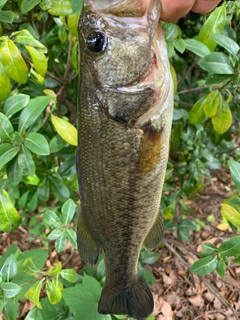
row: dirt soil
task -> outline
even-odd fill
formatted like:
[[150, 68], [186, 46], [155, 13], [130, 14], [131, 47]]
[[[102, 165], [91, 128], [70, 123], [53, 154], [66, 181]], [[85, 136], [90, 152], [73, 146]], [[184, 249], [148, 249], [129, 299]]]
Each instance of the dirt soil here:
[[[145, 267], [153, 273], [156, 278], [156, 282], [152, 286], [152, 290], [155, 302], [154, 313], [156, 320], [223, 320], [225, 319], [232, 320], [240, 319], [240, 265], [236, 265], [230, 260], [225, 277], [223, 279], [214, 272], [205, 278], [199, 277], [189, 271], [190, 265], [198, 258], [198, 254], [202, 249], [200, 245], [204, 241], [213, 243], [217, 245], [233, 235], [230, 229], [221, 223], [220, 205], [223, 199], [229, 196], [226, 187], [230, 185], [230, 180], [229, 173], [224, 170], [213, 171], [213, 176], [210, 183], [206, 183], [204, 191], [196, 195], [196, 201], [187, 201], [187, 203], [193, 210], [191, 217], [197, 217], [206, 223], [206, 226], [199, 231], [192, 233], [192, 242], [179, 241], [174, 232], [166, 231], [165, 235], [164, 246], [157, 250], [160, 254], [160, 259], [153, 265]], [[21, 228], [11, 233], [5, 233], [0, 236], [0, 256], [5, 252], [8, 246], [13, 243], [19, 247], [21, 251], [37, 248], [41, 247], [41, 241], [37, 240], [29, 242], [28, 235], [22, 232]], [[77, 251], [68, 246], [63, 253], [58, 254], [53, 249], [50, 253], [45, 267], [49, 268], [56, 264], [58, 261], [62, 261], [64, 268], [72, 268], [79, 272], [83, 266]], [[18, 320], [25, 319], [27, 312], [34, 306], [29, 301], [22, 301]], [[215, 220], [212, 222], [207, 221], [210, 215], [214, 215]]]

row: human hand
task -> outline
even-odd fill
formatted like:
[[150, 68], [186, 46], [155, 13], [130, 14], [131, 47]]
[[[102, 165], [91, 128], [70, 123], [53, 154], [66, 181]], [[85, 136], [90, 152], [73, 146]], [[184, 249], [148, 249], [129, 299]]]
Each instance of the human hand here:
[[213, 10], [221, 1], [222, 0], [182, 0], [184, 1], [178, 0], [161, 0], [162, 6], [161, 16], [161, 20], [168, 22], [172, 22], [175, 21], [190, 11], [192, 11], [196, 13], [205, 14]]

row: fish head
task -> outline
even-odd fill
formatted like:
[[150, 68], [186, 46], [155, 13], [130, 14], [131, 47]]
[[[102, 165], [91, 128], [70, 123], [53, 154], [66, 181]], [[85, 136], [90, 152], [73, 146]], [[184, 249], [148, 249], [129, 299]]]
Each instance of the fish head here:
[[114, 118], [133, 125], [154, 104], [157, 99], [158, 93], [156, 88], [160, 88], [165, 78], [164, 68], [161, 68], [161, 60], [156, 43], [156, 36], [159, 25], [160, 7], [160, 0], [107, 0], [103, 1], [97, 0], [86, 0], [83, 9], [79, 25], [79, 36], [81, 60], [81, 66], [82, 80], [84, 84], [101, 103], [109, 115]]
[[152, 64], [153, 53], [151, 44], [152, 38], [151, 26], [149, 24], [148, 20], [145, 16], [139, 17], [123, 17], [103, 11], [93, 11], [86, 8], [83, 13], [80, 25], [80, 38], [82, 59], [87, 65], [87, 69], [92, 71], [92, 77], [99, 86], [104, 88], [111, 87], [124, 87], [140, 81], [149, 70]]

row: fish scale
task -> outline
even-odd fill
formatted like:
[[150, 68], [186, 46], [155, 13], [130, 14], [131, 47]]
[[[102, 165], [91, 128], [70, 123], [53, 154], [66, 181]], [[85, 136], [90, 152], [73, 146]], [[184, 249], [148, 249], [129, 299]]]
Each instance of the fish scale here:
[[[145, 319], [153, 311], [153, 300], [152, 295], [144, 279], [139, 275], [137, 266], [141, 247], [151, 250], [159, 244], [163, 235], [163, 223], [159, 211], [159, 207], [168, 156], [173, 104], [173, 89], [163, 34], [161, 26], [153, 21], [153, 17], [159, 19], [159, 0], [150, 1], [143, 16], [138, 12], [136, 17], [127, 18], [127, 6], [131, 1], [127, 0], [121, 8], [109, 6], [109, 14], [106, 6], [101, 12], [98, 1], [88, 0], [84, 6], [79, 25], [80, 59], [80, 78], [78, 112], [78, 147], [77, 162], [81, 202], [81, 211], [78, 224], [77, 237], [80, 256], [84, 262], [95, 264], [101, 251], [105, 255], [106, 279], [97, 310], [103, 314], [126, 314], [137, 319]], [[131, 27], [134, 22], [133, 38], [129, 37]], [[141, 11], [145, 2], [141, 1]], [[117, 49], [121, 43], [121, 51]]]

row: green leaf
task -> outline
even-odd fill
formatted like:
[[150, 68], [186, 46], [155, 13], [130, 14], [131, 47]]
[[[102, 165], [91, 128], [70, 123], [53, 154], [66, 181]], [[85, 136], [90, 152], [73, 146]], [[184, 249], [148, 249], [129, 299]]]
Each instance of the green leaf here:
[[19, 151], [20, 149], [20, 147], [15, 147], [11, 144], [7, 143], [3, 143], [5, 144], [0, 145], [0, 168], [4, 166], [7, 163], [14, 158]]
[[2, 282], [0, 286], [4, 293], [4, 298], [7, 298], [5, 299], [11, 298], [17, 295], [22, 289], [23, 288], [18, 285], [14, 283], [8, 282]]
[[13, 41], [8, 38], [1, 44], [0, 49], [0, 59], [5, 70], [9, 77], [19, 83], [23, 84], [27, 82], [28, 74], [28, 69], [24, 60], [19, 50], [13, 42]]
[[55, 247], [57, 252], [61, 252], [65, 250], [63, 249], [65, 249], [67, 240], [64, 234], [62, 235], [58, 238], [56, 239], [55, 243]]
[[[68, 288], [64, 289], [63, 293], [63, 297], [67, 304], [70, 308], [75, 314], [75, 319], [99, 320], [111, 320], [111, 315], [102, 315], [98, 313], [97, 308], [98, 303], [101, 295], [102, 288], [99, 282], [95, 279], [85, 274], [83, 278], [83, 282], [80, 284], [73, 287]], [[74, 299], [77, 295], [78, 299]]]
[[30, 97], [29, 95], [22, 94], [18, 94], [8, 98], [5, 102], [4, 107], [4, 111], [5, 115], [9, 117], [21, 110], [28, 104]]
[[212, 255], [206, 257], [194, 262], [191, 267], [190, 270], [195, 273], [201, 276], [204, 276], [210, 273], [214, 270], [216, 269], [218, 262], [218, 258], [217, 256], [212, 254]]
[[25, 319], [26, 320], [44, 320], [41, 314], [40, 310], [35, 307], [33, 309], [29, 311]]
[[221, 102], [223, 103], [219, 105], [217, 112], [212, 118], [212, 123], [215, 130], [218, 134], [222, 134], [228, 130], [232, 123], [232, 114], [227, 103], [224, 101]]
[[73, 13], [72, 10], [72, 5], [70, 0], [55, 0], [52, 5], [50, 9], [49, 8], [49, 12], [51, 15], [60, 16], [68, 16], [68, 15]]
[[66, 236], [69, 240], [73, 248], [75, 249], [79, 248], [77, 246], [77, 239], [76, 232], [74, 230], [70, 229], [66, 229], [65, 234]]
[[72, 0], [72, 12], [75, 13], [80, 13], [82, 9], [83, 4], [83, 0]]
[[216, 35], [212, 35], [211, 38], [212, 39], [218, 43], [216, 44], [218, 44], [224, 48], [231, 54], [235, 57], [240, 49], [239, 45], [234, 41], [230, 38], [222, 34], [214, 34]]
[[193, 106], [190, 111], [189, 115], [190, 123], [192, 124], [196, 124], [202, 122], [205, 118], [204, 107], [205, 101], [207, 96], [203, 96], [205, 97], [200, 98]]
[[214, 51], [214, 50], [216, 46], [216, 42], [210, 37], [214, 34], [221, 34], [223, 30], [224, 26], [226, 22], [226, 7], [225, 2], [223, 5], [217, 8], [211, 13], [201, 29], [198, 36], [198, 41], [202, 42], [204, 44], [209, 48], [211, 52]]
[[185, 45], [186, 45], [186, 49], [201, 57], [202, 58], [211, 53], [209, 49], [206, 45], [199, 41], [195, 39], [184, 39]]
[[65, 185], [60, 177], [55, 175], [56, 176], [51, 177], [50, 175], [49, 179], [51, 179], [51, 184], [52, 190], [56, 198], [60, 200], [61, 201], [66, 201], [69, 197], [70, 199], [70, 194], [69, 190]]
[[40, 310], [42, 308], [39, 300], [41, 289], [44, 279], [42, 279], [38, 281], [26, 292], [25, 297], [26, 298], [33, 302]]
[[14, 12], [10, 11], [4, 11], [0, 10], [0, 22], [8, 23], [12, 23], [14, 18]]
[[143, 249], [142, 249], [140, 254], [140, 258], [139, 259], [141, 263], [152, 264], [156, 262], [159, 258], [159, 254], [155, 252], [149, 252]]
[[234, 74], [234, 71], [232, 67], [229, 58], [223, 53], [219, 52], [215, 52], [206, 56], [200, 60], [199, 60], [198, 64], [199, 64], [201, 68], [211, 73], [218, 74]]
[[36, 133], [29, 133], [25, 139], [25, 146], [31, 151], [37, 154], [42, 155], [49, 155], [50, 153], [50, 151], [48, 143], [46, 139], [42, 134]]
[[57, 152], [64, 148], [67, 144], [66, 145], [66, 141], [65, 141], [60, 137], [62, 136], [57, 135], [56, 136], [52, 138], [49, 144], [50, 146], [50, 152], [53, 153]]
[[229, 239], [222, 243], [218, 249], [218, 253], [222, 255], [223, 256], [227, 257], [234, 256], [238, 256], [240, 251], [240, 236], [236, 236]]
[[202, 243], [201, 245], [204, 250], [209, 251], [215, 251], [216, 250], [216, 246], [215, 245], [211, 243], [205, 242], [206, 243]]
[[59, 274], [62, 269], [62, 264], [63, 263], [59, 262], [49, 270], [45, 273], [49, 276], [55, 276]]
[[65, 25], [61, 25], [58, 29], [58, 36], [61, 42], [64, 43], [66, 42], [68, 34], [67, 33], [66, 27]]
[[42, 76], [34, 70], [32, 68], [30, 71], [30, 75], [33, 80], [38, 84], [42, 86], [44, 83], [44, 77]]
[[17, 264], [15, 256], [13, 254], [9, 256], [4, 263], [4, 264], [1, 269], [0, 274], [1, 277], [4, 282], [9, 282], [13, 279], [17, 272]]
[[224, 218], [229, 221], [235, 225], [240, 227], [240, 214], [236, 209], [231, 206], [227, 204], [222, 203], [221, 206], [221, 213]]
[[12, 33], [12, 37], [13, 35], [15, 38], [15, 42], [19, 43], [26, 46], [37, 48], [40, 52], [47, 53], [47, 49], [42, 43], [35, 39], [31, 33], [27, 30], [26, 29]]
[[29, 11], [34, 8], [37, 4], [39, 4], [41, 0], [23, 0], [21, 4], [21, 9], [22, 13], [25, 13]]
[[36, 208], [37, 210], [38, 203], [38, 199], [37, 192], [34, 192], [34, 193], [27, 205], [27, 209], [28, 208], [30, 212], [35, 212]]
[[226, 272], [226, 264], [224, 260], [225, 259], [222, 259], [220, 258], [217, 265], [216, 270], [217, 273], [223, 278]]
[[62, 214], [62, 220], [63, 224], [69, 224], [71, 221], [75, 213], [75, 204], [73, 200], [72, 199], [68, 199], [63, 205], [61, 210]]
[[173, 42], [174, 45], [177, 51], [180, 51], [178, 52], [183, 53], [185, 51], [186, 47], [185, 41], [182, 39], [175, 39]]
[[[35, 249], [33, 250], [29, 250], [25, 251], [19, 255], [18, 260], [19, 265], [21, 266], [25, 259], [29, 258], [29, 256], [33, 260], [35, 265], [38, 269], [42, 270], [43, 267], [48, 255], [48, 251], [47, 250], [39, 249]], [[34, 279], [33, 275], [29, 275], [25, 272], [22, 272], [20, 269], [19, 271], [16, 276], [17, 277], [14, 277], [13, 281], [21, 286], [24, 284], [22, 291], [18, 294], [18, 299], [22, 300], [26, 299], [23, 297], [28, 290], [33, 284], [33, 281], [40, 280], [38, 279]]]
[[68, 143], [72, 145], [77, 146], [77, 131], [75, 127], [71, 124], [65, 120], [60, 118], [53, 115], [51, 115], [51, 120], [53, 125], [60, 136]]
[[240, 163], [236, 161], [232, 160], [230, 160], [229, 159], [228, 164], [230, 168], [231, 177], [237, 188], [240, 189]]
[[40, 52], [34, 48], [29, 46], [26, 46], [26, 47], [29, 52], [34, 65], [35, 70], [43, 77], [45, 76], [47, 69], [48, 65], [46, 57], [44, 53]]
[[[48, 299], [49, 298], [43, 298], [42, 300], [41, 298], [42, 309], [40, 310], [43, 320], [51, 319], [68, 320], [73, 320], [73, 314], [72, 312], [63, 299], [56, 305], [51, 305]], [[62, 319], [58, 317], [62, 314], [64, 318]], [[34, 319], [36, 318], [32, 319], [30, 320], [36, 320]]]
[[17, 228], [21, 222], [21, 218], [18, 212], [12, 203], [7, 192], [5, 190], [1, 189], [0, 190], [0, 231], [6, 232], [11, 231]]
[[166, 27], [165, 33], [165, 37], [167, 41], [172, 41], [177, 38], [178, 34], [178, 26], [175, 24], [168, 24]]
[[2, 139], [4, 141], [11, 142], [11, 135], [12, 135], [14, 131], [12, 125], [6, 116], [2, 113], [0, 113], [0, 139]]
[[2, 313], [4, 306], [4, 301], [1, 297], [0, 299], [0, 315]]
[[47, 177], [44, 177], [42, 181], [41, 185], [38, 186], [37, 190], [38, 196], [41, 201], [46, 202], [48, 200], [50, 191], [50, 183]]
[[36, 267], [32, 259], [32, 258], [28, 257], [30, 258], [25, 259], [22, 265], [22, 271], [28, 273], [26, 274], [33, 275], [40, 274], [41, 272], [41, 270]]
[[225, 83], [231, 80], [232, 78], [233, 80], [234, 75], [224, 75], [220, 74], [222, 75], [214, 74], [209, 74], [207, 77], [205, 84], [207, 85], [220, 84]]
[[17, 303], [13, 301], [15, 299], [6, 299], [5, 302], [3, 311], [3, 315], [5, 319], [10, 320], [14, 320], [18, 318], [19, 314], [18, 310], [19, 306], [19, 305], [18, 301]]
[[192, 238], [189, 233], [191, 231], [196, 230], [196, 223], [193, 221], [188, 220], [184, 220], [178, 225], [177, 229], [177, 233], [179, 238], [186, 241], [191, 241]]
[[0, 102], [4, 101], [8, 96], [11, 90], [11, 86], [10, 79], [5, 70], [1, 62], [0, 63]]
[[[80, 13], [76, 13], [74, 14], [68, 15], [67, 20], [68, 28], [70, 32], [71, 32], [73, 36], [78, 37], [78, 23], [80, 15]], [[75, 44], [72, 50], [74, 50], [75, 51], [74, 55], [75, 54], [77, 50], [76, 50], [76, 46]], [[82, 1], [78, 2], [80, 1], [77, 2], [79, 3]], [[74, 63], [73, 64], [74, 66]]]
[[21, 167], [18, 163], [18, 157], [14, 157], [12, 160], [7, 163], [6, 168], [7, 175], [13, 185], [16, 186], [19, 184], [22, 179], [23, 171]]
[[56, 227], [58, 227], [60, 225], [61, 221], [57, 214], [53, 211], [51, 210], [47, 210], [44, 215], [44, 220], [43, 220], [45, 224], [51, 228]]
[[72, 283], [75, 283], [77, 278], [77, 275], [75, 270], [73, 269], [63, 269], [65, 270], [61, 270], [60, 273], [61, 276], [68, 281]]
[[6, 4], [7, 0], [0, 0], [0, 6], [2, 7]]
[[62, 292], [55, 287], [52, 281], [47, 280], [46, 285], [46, 292], [50, 303], [54, 305], [60, 302], [62, 298]]
[[207, 251], [199, 252], [199, 256], [200, 258], [204, 258], [213, 254], [213, 251], [211, 250], [212, 251], [208, 250]]
[[28, 104], [22, 112], [21, 111], [18, 128], [19, 133], [25, 132], [27, 128], [28, 128], [37, 120], [40, 115], [51, 101], [51, 97], [45, 96], [40, 96], [30, 100]]
[[51, 240], [55, 240], [62, 236], [64, 232], [65, 231], [61, 228], [57, 228], [55, 229], [48, 235], [48, 239]]
[[19, 152], [18, 159], [18, 164], [22, 167], [24, 175], [25, 174], [31, 176], [35, 174], [36, 167], [31, 154], [29, 150], [24, 146], [23, 146], [20, 153]]
[[96, 278], [100, 283], [101, 281], [106, 275], [105, 268], [105, 264], [104, 259], [101, 259], [99, 263], [98, 261], [97, 268], [97, 276]]
[[213, 117], [217, 112], [220, 102], [221, 96], [220, 92], [218, 90], [214, 90], [208, 94], [203, 107], [205, 115], [209, 118]]
[[28, 198], [28, 197], [30, 190], [27, 190], [26, 192], [22, 194], [18, 202], [18, 207], [23, 209], [24, 208], [25, 208]]

